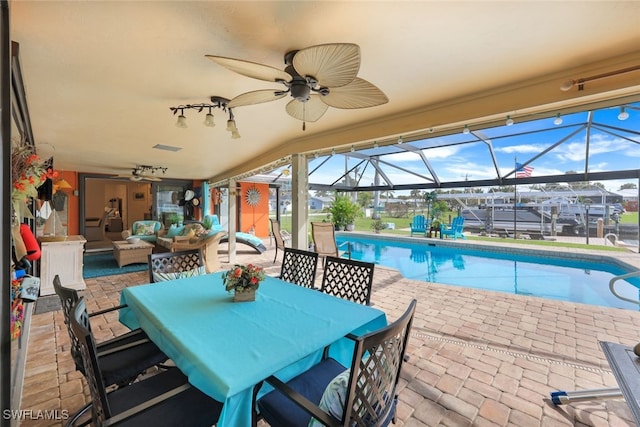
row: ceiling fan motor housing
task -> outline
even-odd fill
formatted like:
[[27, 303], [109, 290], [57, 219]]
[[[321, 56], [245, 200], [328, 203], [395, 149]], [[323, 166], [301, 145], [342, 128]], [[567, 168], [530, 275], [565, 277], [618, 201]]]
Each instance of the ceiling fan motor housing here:
[[311, 90], [305, 79], [301, 77], [295, 76], [290, 84], [290, 88], [292, 97], [301, 102], [307, 102], [310, 98], [310, 94]]

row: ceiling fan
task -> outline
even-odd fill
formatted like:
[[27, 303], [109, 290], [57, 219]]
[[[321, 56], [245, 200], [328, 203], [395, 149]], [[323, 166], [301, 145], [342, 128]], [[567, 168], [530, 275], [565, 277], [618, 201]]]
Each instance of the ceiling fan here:
[[159, 182], [163, 180], [159, 177], [155, 175], [160, 172], [164, 175], [167, 169], [168, 168], [162, 167], [158, 167], [143, 165], [137, 165], [132, 169], [131, 174], [121, 174], [112, 177], [114, 178], [127, 178], [132, 181], [148, 181]]
[[307, 122], [314, 122], [320, 119], [329, 107], [345, 109], [355, 109], [371, 107], [388, 103], [388, 97], [377, 87], [364, 79], [357, 77], [361, 59], [359, 45], [347, 43], [335, 43], [318, 45], [288, 52], [284, 57], [285, 66], [284, 71], [270, 66], [243, 60], [211, 55], [204, 55], [210, 60], [230, 70], [248, 77], [266, 81], [271, 81], [283, 84], [286, 88], [258, 90], [241, 94], [230, 100], [227, 106], [231, 108], [262, 103], [277, 100], [289, 94], [294, 98], [286, 105], [286, 112], [296, 119], [303, 121], [303, 131]]

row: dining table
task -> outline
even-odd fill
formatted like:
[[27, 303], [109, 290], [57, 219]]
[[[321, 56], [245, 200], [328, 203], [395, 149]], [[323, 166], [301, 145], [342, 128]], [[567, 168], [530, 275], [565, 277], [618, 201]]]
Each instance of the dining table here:
[[[131, 329], [142, 328], [150, 338], [175, 364], [188, 378], [190, 384], [224, 404], [217, 426], [222, 427], [252, 426], [254, 387], [272, 374], [286, 382], [320, 361], [325, 348], [329, 348], [329, 355], [348, 367], [351, 363], [354, 345], [348, 334], [361, 335], [386, 326], [387, 320], [384, 312], [376, 308], [359, 304], [272, 277], [266, 277], [257, 290], [255, 302], [233, 302], [233, 295], [225, 290], [221, 271], [200, 276], [129, 287], [122, 290], [121, 303], [127, 306], [120, 311], [120, 321]], [[265, 382], [257, 397], [269, 391], [269, 387]]]

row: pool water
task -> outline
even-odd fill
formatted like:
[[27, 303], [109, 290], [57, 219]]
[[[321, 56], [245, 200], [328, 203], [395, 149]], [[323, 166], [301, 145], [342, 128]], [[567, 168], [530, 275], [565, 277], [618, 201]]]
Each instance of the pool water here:
[[[609, 291], [609, 279], [629, 272], [614, 264], [567, 259], [531, 256], [428, 245], [428, 243], [338, 235], [336, 239], [338, 244], [346, 241], [350, 242], [352, 259], [374, 263], [399, 270], [404, 277], [411, 279], [472, 288], [512, 293], [600, 306], [638, 310], [639, 306], [618, 299]], [[640, 279], [633, 278], [616, 283], [616, 290], [627, 298], [640, 299]]]

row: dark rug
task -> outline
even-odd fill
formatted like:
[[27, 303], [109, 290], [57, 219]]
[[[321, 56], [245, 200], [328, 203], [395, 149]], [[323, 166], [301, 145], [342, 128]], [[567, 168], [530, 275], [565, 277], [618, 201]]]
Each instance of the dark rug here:
[[61, 309], [61, 305], [59, 297], [56, 295], [49, 295], [47, 296], [39, 296], [35, 302], [34, 314], [40, 314], [48, 312], [55, 311]]
[[149, 265], [146, 263], [132, 264], [119, 267], [116, 261], [112, 251], [108, 252], [94, 253], [85, 253], [84, 257], [83, 276], [86, 279], [105, 276], [122, 274], [147, 270]]

